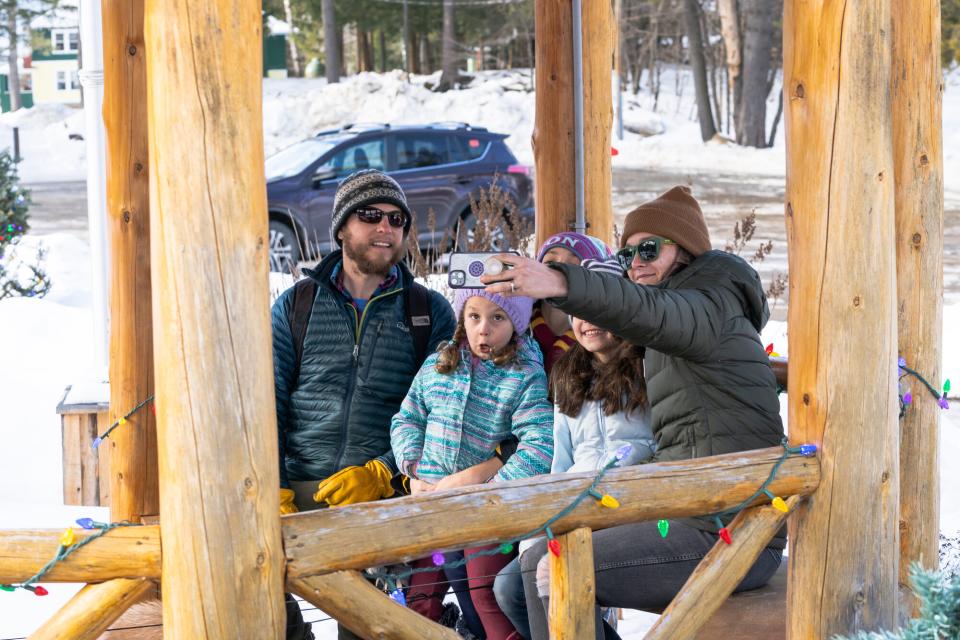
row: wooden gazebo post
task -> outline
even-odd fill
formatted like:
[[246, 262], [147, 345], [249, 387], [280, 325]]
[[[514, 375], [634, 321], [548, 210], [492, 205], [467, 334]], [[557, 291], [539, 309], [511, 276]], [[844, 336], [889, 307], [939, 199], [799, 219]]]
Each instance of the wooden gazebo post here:
[[146, 11], [151, 220], [161, 518], [164, 632], [167, 638], [282, 638], [284, 633], [283, 556], [279, 516], [279, 477], [269, 313], [267, 220], [262, 129], [261, 3], [257, 0], [147, 0]]
[[[892, 60], [893, 138], [895, 190], [899, 353], [911, 367], [937, 386], [940, 378], [943, 278], [943, 191], [940, 38], [940, 4], [938, 0], [892, 0]], [[899, 571], [901, 592], [909, 593], [909, 569], [914, 561], [929, 569], [938, 567], [939, 513], [939, 408], [919, 382], [909, 378], [905, 380], [915, 399], [900, 422], [900, 562]]]
[[[102, 0], [105, 89], [104, 118], [107, 136], [107, 204], [112, 261], [110, 298], [111, 318], [110, 343], [111, 423], [124, 415], [152, 394], [154, 389], [153, 334], [150, 262], [150, 229], [146, 71], [144, 39], [144, 0]], [[128, 426], [115, 430], [102, 446], [109, 447], [111, 521], [138, 521], [144, 515], [159, 514], [156, 430], [156, 422], [150, 407], [145, 407], [130, 418]]]
[[895, 628], [897, 620], [897, 594], [899, 474], [896, 390], [896, 296], [894, 237], [894, 174], [890, 87], [890, 0], [840, 4], [786, 0], [784, 18], [784, 71], [786, 98], [787, 168], [786, 220], [790, 250], [790, 369], [788, 385], [790, 438], [793, 443], [814, 442], [820, 446], [821, 486], [791, 519], [788, 638], [824, 638], [861, 629]]
[[[575, 183], [574, 98], [572, 0], [535, 0], [536, 58], [535, 75], [536, 105], [535, 126], [532, 139], [535, 161], [536, 217], [536, 246], [557, 232], [573, 230], [576, 210]], [[611, 78], [615, 31], [612, 9], [607, 1], [582, 0], [584, 105], [585, 214], [588, 225], [587, 233], [613, 243], [611, 154], [612, 98]]]

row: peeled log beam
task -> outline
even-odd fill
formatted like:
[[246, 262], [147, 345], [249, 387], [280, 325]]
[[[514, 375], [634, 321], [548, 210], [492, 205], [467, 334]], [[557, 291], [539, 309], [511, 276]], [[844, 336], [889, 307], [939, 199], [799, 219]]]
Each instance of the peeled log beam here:
[[287, 589], [314, 605], [363, 638], [373, 639], [388, 638], [392, 640], [460, 640], [460, 636], [453, 630], [436, 623], [406, 607], [400, 606], [356, 572], [344, 571], [321, 576], [290, 579], [287, 583]]
[[[895, 0], [892, 4], [892, 71], [893, 135], [898, 312], [898, 350], [910, 366], [935, 384], [940, 380], [943, 282], [943, 192], [941, 36], [939, 0]], [[900, 422], [900, 549], [899, 578], [901, 592], [909, 593], [917, 616], [917, 602], [909, 588], [910, 565], [916, 561], [929, 570], [938, 567], [940, 495], [939, 433], [940, 407], [926, 398], [911, 405]], [[920, 381], [908, 377], [903, 380], [917, 399], [927, 394]]]
[[144, 594], [153, 587], [153, 583], [145, 579], [116, 579], [104, 583], [86, 585], [57, 612], [51, 619], [35, 632], [29, 636], [28, 640], [95, 640], [132, 605]]
[[[144, 40], [144, 0], [102, 0], [105, 99], [103, 113], [107, 138], [107, 209], [109, 224], [111, 271], [110, 302], [110, 422], [117, 420], [154, 392], [153, 328], [151, 286], [146, 66]], [[102, 446], [109, 449], [109, 478], [100, 478], [110, 486], [111, 521], [138, 521], [141, 515], [159, 513], [159, 487], [155, 417], [148, 406], [129, 418], [128, 427], [116, 430]]]
[[536, 90], [535, 123], [531, 141], [535, 160], [536, 243], [538, 247], [553, 234], [573, 229], [576, 214], [573, 73], [572, 20], [572, 6], [570, 2], [557, 2], [550, 0], [535, 0], [535, 78]]
[[[584, 212], [588, 227], [586, 232], [608, 243], [613, 243], [611, 140], [613, 117], [613, 106], [611, 81], [612, 65], [616, 36], [616, 28], [611, 2], [582, 2], [583, 77], [584, 109]], [[557, 40], [551, 39], [546, 46], [555, 46]]]
[[273, 368], [268, 289], [268, 227], [264, 173], [262, 111], [262, 2], [258, 0], [147, 0], [145, 17], [148, 79], [151, 251], [160, 498], [164, 544], [174, 552], [163, 555], [163, 635], [172, 638], [284, 638], [283, 555], [279, 518], [277, 426], [273, 386], [263, 379]]
[[821, 488], [791, 517], [788, 630], [789, 638], [823, 638], [897, 626], [899, 467], [898, 444], [896, 279], [894, 217], [894, 172], [891, 99], [891, 0], [839, 3], [786, 0], [783, 19], [784, 105], [787, 139], [786, 221], [789, 247], [790, 299], [788, 322], [790, 328], [789, 433], [791, 441], [821, 444]]
[[[344, 569], [358, 569], [422, 557], [434, 551], [460, 549], [514, 538], [534, 530], [565, 507], [593, 481], [594, 473], [546, 475], [526, 480], [491, 484], [292, 515], [281, 518], [288, 561], [287, 577], [314, 575]], [[774, 448], [673, 462], [641, 465], [608, 471], [599, 487], [622, 502], [618, 510], [607, 509], [589, 498], [550, 528], [558, 535], [582, 526], [596, 530], [633, 522], [713, 513], [736, 505], [750, 497], [765, 480], [784, 450]], [[781, 496], [809, 495], [819, 484], [819, 462], [814, 458], [790, 457], [782, 466], [769, 489]]]
[[[119, 578], [144, 578], [159, 579], [161, 572], [161, 554], [160, 531], [158, 526], [119, 527], [73, 553], [56, 564], [43, 578], [43, 582], [96, 582]], [[0, 584], [21, 583], [34, 575], [56, 555], [63, 529], [55, 530], [12, 530], [0, 531]], [[78, 531], [76, 535], [78, 543], [90, 534]]]
[[560, 547], [559, 558], [549, 554], [550, 572], [549, 629], [551, 640], [576, 640], [593, 637], [595, 630], [595, 614], [596, 602], [595, 579], [592, 539], [592, 531], [587, 528], [579, 528], [575, 530], [557, 537]]
[[[788, 515], [768, 505], [741, 511], [729, 526], [732, 537], [732, 545], [719, 541], [703, 559], [676, 596], [647, 634], [644, 640], [681, 640], [694, 637], [700, 629], [722, 605], [745, 576], [762, 551], [782, 526]], [[786, 499], [788, 510], [793, 511], [800, 499], [797, 495]]]

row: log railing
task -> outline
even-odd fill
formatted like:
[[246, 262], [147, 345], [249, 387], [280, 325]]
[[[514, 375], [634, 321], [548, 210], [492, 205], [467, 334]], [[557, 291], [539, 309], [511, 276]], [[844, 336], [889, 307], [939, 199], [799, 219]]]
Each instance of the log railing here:
[[[563, 508], [592, 481], [592, 474], [552, 474], [526, 480], [476, 486], [398, 499], [290, 515], [281, 518], [287, 559], [287, 580], [420, 558], [437, 550], [452, 550], [518, 537], [534, 529]], [[607, 472], [599, 488], [619, 499], [619, 509], [608, 509], [589, 499], [551, 527], [559, 535], [583, 526], [596, 530], [643, 520], [692, 516], [723, 511], [750, 497], [770, 473], [783, 451], [779, 447], [696, 459], [619, 468]], [[157, 525], [118, 528], [61, 561], [44, 578], [45, 582], [95, 582], [118, 578], [160, 578], [160, 534]], [[33, 575], [56, 554], [62, 530], [0, 530], [0, 583], [18, 583]], [[809, 495], [817, 488], [820, 473], [817, 458], [790, 457], [782, 465], [768, 489], [780, 496]], [[758, 498], [757, 504], [768, 502], [768, 498]]]
[[[347, 569], [357, 569], [425, 557], [438, 550], [451, 550], [492, 543], [524, 535], [567, 506], [593, 480], [593, 473], [547, 475], [520, 481], [490, 484], [399, 499], [296, 514], [282, 518], [288, 577], [300, 577]], [[780, 447], [766, 449], [688, 460], [612, 469], [605, 476], [599, 488], [620, 500], [619, 509], [608, 509], [589, 499], [551, 526], [554, 533], [564, 533], [583, 526], [596, 530], [634, 522], [714, 513], [733, 507], [750, 497], [769, 475], [772, 467], [784, 452]], [[785, 461], [769, 488], [778, 496], [808, 495], [816, 489], [820, 472], [816, 459], [792, 457]]]

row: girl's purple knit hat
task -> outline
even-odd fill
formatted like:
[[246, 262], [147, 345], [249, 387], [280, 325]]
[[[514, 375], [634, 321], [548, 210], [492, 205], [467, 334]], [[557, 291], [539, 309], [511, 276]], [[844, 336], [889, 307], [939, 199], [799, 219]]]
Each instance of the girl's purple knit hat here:
[[522, 296], [505, 297], [498, 294], [487, 293], [485, 289], [469, 288], [457, 289], [453, 306], [456, 315], [459, 320], [467, 299], [474, 297], [482, 297], [492, 302], [504, 310], [510, 319], [517, 334], [522, 335], [528, 328], [530, 321], [534, 302], [533, 298]]
[[581, 261], [589, 259], [600, 260], [611, 257], [613, 253], [608, 245], [598, 238], [575, 232], [564, 231], [556, 234], [548, 238], [539, 249], [536, 260], [542, 262], [544, 256], [551, 248], [560, 247], [569, 250], [579, 257]]

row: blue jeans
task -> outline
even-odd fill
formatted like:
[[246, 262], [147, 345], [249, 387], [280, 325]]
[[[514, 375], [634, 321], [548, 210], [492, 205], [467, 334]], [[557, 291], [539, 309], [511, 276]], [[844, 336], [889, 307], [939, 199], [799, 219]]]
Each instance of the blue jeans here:
[[515, 558], [499, 572], [495, 580], [493, 590], [499, 607], [511, 622], [518, 633], [526, 640], [530, 640], [530, 628], [527, 618], [527, 605], [524, 593], [524, 587], [519, 558]]
[[[669, 536], [662, 538], [655, 521], [620, 526], [594, 532], [592, 537], [596, 583], [596, 598], [598, 606], [619, 607], [643, 610], [661, 610], [669, 604], [706, 554], [718, 540], [718, 536], [675, 521], [670, 521]], [[546, 553], [546, 539], [539, 541], [520, 558], [527, 611], [532, 640], [548, 640], [547, 611], [547, 598], [539, 598], [536, 582], [536, 568], [539, 561]], [[771, 578], [780, 565], [783, 550], [766, 547], [734, 592], [760, 588]], [[597, 639], [615, 637], [609, 629], [606, 636], [597, 615]]]

